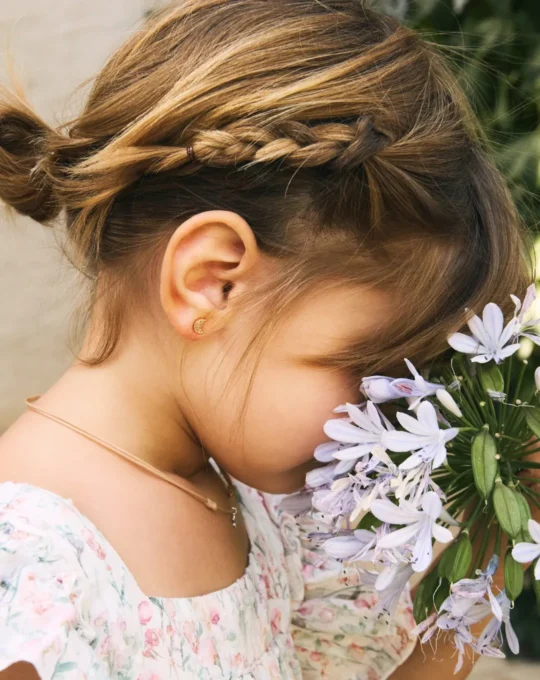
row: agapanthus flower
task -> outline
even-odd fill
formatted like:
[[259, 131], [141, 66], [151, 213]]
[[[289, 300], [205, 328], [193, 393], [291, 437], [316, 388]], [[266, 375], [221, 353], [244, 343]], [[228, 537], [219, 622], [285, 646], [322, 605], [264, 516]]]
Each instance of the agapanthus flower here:
[[443, 544], [451, 541], [453, 537], [451, 532], [437, 523], [442, 511], [442, 502], [435, 492], [430, 491], [425, 494], [422, 500], [422, 510], [417, 509], [410, 503], [406, 501], [401, 501], [399, 507], [387, 499], [376, 500], [372, 503], [371, 511], [378, 519], [389, 524], [403, 524], [407, 526], [390, 533], [377, 542], [379, 548], [389, 548], [401, 546], [405, 544], [412, 544], [412, 569], [419, 572], [424, 571], [432, 561], [432, 537]]
[[380, 575], [378, 572], [364, 571], [361, 575], [361, 581], [366, 585], [371, 586], [376, 588], [378, 596], [378, 603], [372, 610], [375, 615], [385, 612], [391, 615], [395, 612], [401, 598], [402, 594], [414, 572], [412, 568], [409, 564], [403, 564], [398, 566], [392, 574], [392, 578], [387, 583], [384, 588], [377, 589], [376, 585]]
[[[534, 542], [521, 542], [516, 544], [512, 551], [512, 556], [517, 562], [524, 563], [531, 562], [539, 557], [540, 557], [540, 524], [534, 520], [530, 519], [528, 521], [528, 531]], [[536, 580], [540, 580], [540, 558], [535, 565], [534, 576]]]
[[487, 596], [494, 616], [501, 621], [502, 619], [502, 611], [497, 599], [492, 590], [493, 577], [498, 567], [499, 559], [497, 555], [493, 555], [484, 571], [477, 570], [477, 578], [473, 579], [465, 578], [458, 581], [451, 586], [452, 597], [456, 597], [473, 601], [477, 601]]
[[428, 382], [422, 377], [414, 366], [411, 361], [404, 359], [414, 379], [402, 378], [392, 378], [378, 375], [374, 376], [364, 377], [361, 383], [361, 389], [372, 402], [376, 403], [380, 403], [400, 398], [407, 398], [409, 402], [409, 409], [414, 409], [420, 402], [425, 397], [435, 394], [436, 390], [442, 386], [440, 384]]
[[433, 614], [414, 628], [412, 632], [417, 635], [422, 635], [421, 642], [426, 643], [439, 631], [447, 633], [451, 632], [454, 636], [454, 644], [458, 652], [458, 660], [453, 673], [457, 673], [462, 668], [466, 645], [469, 645], [472, 649], [476, 649], [476, 641], [470, 630], [470, 625], [480, 621], [488, 615], [490, 610], [489, 603], [485, 600], [478, 601], [472, 600], [466, 600], [450, 595], [442, 604], [438, 613]]
[[504, 318], [500, 307], [494, 303], [488, 303], [484, 308], [481, 320], [477, 315], [473, 315], [467, 323], [472, 333], [472, 337], [461, 333], [455, 333], [449, 336], [447, 340], [451, 347], [459, 352], [472, 355], [471, 362], [485, 363], [494, 360], [497, 364], [517, 351], [520, 346], [519, 342], [508, 344], [519, 332], [520, 325], [515, 315], [504, 327]]
[[344, 472], [352, 468], [359, 459], [370, 454], [375, 446], [381, 446], [382, 433], [388, 431], [375, 405], [368, 400], [363, 410], [347, 402], [346, 406], [349, 418], [331, 419], [324, 424], [323, 429], [327, 436], [343, 444], [352, 444], [352, 446], [336, 449], [332, 455], [335, 460], [343, 461], [343, 465], [337, 468], [337, 472]]
[[536, 327], [540, 323], [540, 319], [530, 319], [527, 321], [523, 320], [526, 314], [536, 300], [536, 286], [533, 282], [527, 289], [522, 307], [520, 300], [515, 296], [511, 295], [512, 300], [514, 301], [515, 307], [514, 318], [517, 315], [518, 328], [517, 333], [520, 337], [526, 337], [536, 344], [540, 346], [540, 337], [536, 331]]
[[495, 641], [502, 646], [501, 629], [504, 624], [505, 635], [510, 649], [514, 654], [519, 654], [519, 642], [511, 623], [510, 617], [511, 603], [504, 590], [496, 596], [501, 609], [502, 615], [501, 620], [494, 616], [489, 622], [478, 639], [476, 646], [476, 650], [482, 655], [504, 657], [504, 654], [499, 648], [492, 646]]
[[376, 532], [362, 529], [358, 529], [353, 531], [351, 535], [335, 536], [330, 538], [321, 545], [327, 554], [336, 559], [348, 561], [372, 560], [374, 556], [373, 549], [375, 545], [377, 537]]
[[417, 411], [417, 419], [407, 414], [399, 412], [396, 415], [400, 423], [407, 431], [396, 430], [383, 432], [382, 445], [389, 450], [396, 452], [416, 451], [400, 465], [400, 469], [411, 469], [427, 462], [431, 463], [433, 469], [438, 467], [446, 460], [447, 452], [445, 444], [459, 434], [459, 428], [452, 428], [440, 429], [435, 409], [430, 402], [425, 401], [420, 404]]

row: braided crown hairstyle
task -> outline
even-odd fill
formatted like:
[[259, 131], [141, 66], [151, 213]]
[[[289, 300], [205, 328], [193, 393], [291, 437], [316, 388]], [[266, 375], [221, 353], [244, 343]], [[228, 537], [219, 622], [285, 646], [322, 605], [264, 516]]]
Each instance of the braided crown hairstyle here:
[[482, 134], [445, 60], [419, 34], [353, 0], [180, 0], [151, 15], [111, 57], [96, 78], [80, 116], [53, 130], [21, 98], [6, 94], [0, 106], [0, 197], [21, 213], [51, 226], [65, 210], [65, 231], [78, 265], [94, 284], [93, 304], [100, 281], [106, 279], [102, 342], [88, 363], [104, 362], [118, 344], [124, 312], [134, 297], [144, 295], [145, 285], [174, 226], [194, 214], [215, 208], [237, 212], [249, 223], [263, 252], [283, 262], [272, 283], [257, 293], [256, 304], [264, 303], [265, 314], [257, 339], [263, 340], [295, 302], [314, 296], [325, 286], [348, 282], [391, 291], [396, 307], [391, 327], [382, 329], [377, 344], [359, 340], [335, 355], [313, 359], [316, 363], [362, 375], [401, 365], [404, 355], [420, 363], [437, 355], [445, 347], [445, 336], [463, 325], [463, 308], [479, 309], [490, 300], [506, 309], [510, 293], [521, 295], [532, 277], [526, 254], [529, 244], [505, 185], [490, 159]]

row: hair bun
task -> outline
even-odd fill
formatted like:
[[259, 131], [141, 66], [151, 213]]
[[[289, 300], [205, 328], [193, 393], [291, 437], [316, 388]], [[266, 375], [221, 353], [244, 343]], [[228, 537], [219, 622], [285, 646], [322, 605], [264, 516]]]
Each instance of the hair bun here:
[[61, 205], [54, 191], [51, 170], [51, 155], [47, 152], [49, 141], [55, 134], [53, 130], [31, 110], [25, 102], [15, 95], [2, 90], [0, 105], [0, 198], [19, 213], [28, 216], [41, 223], [45, 223], [57, 216], [61, 209]]

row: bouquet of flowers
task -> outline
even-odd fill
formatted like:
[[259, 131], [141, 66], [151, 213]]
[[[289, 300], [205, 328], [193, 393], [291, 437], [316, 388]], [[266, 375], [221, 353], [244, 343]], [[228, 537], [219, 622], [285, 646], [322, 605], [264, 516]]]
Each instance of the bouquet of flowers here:
[[[474, 314], [467, 323], [471, 334], [455, 333], [446, 339], [455, 353], [436, 377], [422, 376], [408, 359], [404, 359], [413, 378], [394, 378], [379, 375], [363, 378], [360, 389], [365, 398], [360, 404], [346, 403], [333, 410], [346, 416], [325, 422], [324, 431], [331, 440], [315, 448], [315, 459], [327, 464], [309, 472], [301, 496], [311, 504], [310, 512], [324, 518], [330, 531], [309, 533], [308, 538], [322, 546], [325, 553], [342, 562], [374, 565], [362, 570], [361, 579], [379, 592], [379, 609], [391, 614], [412, 574], [430, 569], [434, 543], [451, 543], [438, 563], [419, 584], [414, 601], [415, 630], [423, 643], [444, 631], [452, 635], [458, 654], [457, 673], [468, 646], [483, 655], [502, 656], [502, 628], [511, 651], [518, 653], [519, 644], [510, 622], [510, 609], [523, 588], [523, 563], [537, 560], [534, 569], [536, 595], [540, 603], [540, 524], [531, 519], [531, 504], [540, 508], [540, 491], [531, 483], [540, 479], [531, 476], [540, 465], [529, 457], [540, 450], [540, 366], [534, 372], [534, 384], [526, 386], [523, 378], [528, 361], [516, 357], [523, 336], [540, 346], [540, 337], [534, 330], [540, 319], [527, 319], [536, 296], [534, 283], [528, 289], [523, 303], [513, 295], [514, 315], [506, 324], [501, 310], [495, 303], [486, 304], [481, 318]], [[504, 560], [505, 589], [496, 593], [493, 578], [500, 560]], [[474, 637], [469, 626], [487, 617], [492, 616], [480, 636]], [[492, 556], [485, 570], [481, 569], [490, 549]], [[389, 404], [395, 411], [390, 416], [383, 412]]]

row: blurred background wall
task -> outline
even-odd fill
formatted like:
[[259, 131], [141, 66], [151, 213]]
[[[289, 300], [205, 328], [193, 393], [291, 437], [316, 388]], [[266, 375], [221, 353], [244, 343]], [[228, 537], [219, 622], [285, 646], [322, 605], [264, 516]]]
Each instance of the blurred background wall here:
[[[52, 232], [29, 219], [20, 217], [11, 220], [1, 211], [0, 290], [0, 351], [2, 358], [0, 377], [0, 432], [24, 409], [24, 397], [42, 392], [70, 362], [69, 319], [76, 300], [74, 271], [61, 255]], [[87, 88], [74, 92], [79, 85], [98, 71], [108, 56], [152, 9], [163, 3], [159, 0], [93, 0], [89, 2], [74, 0], [0, 0], [0, 82], [7, 83], [8, 60], [5, 53], [8, 48], [18, 77], [25, 89], [28, 99], [47, 122], [59, 124], [77, 113]]]
[[[442, 46], [453, 63], [493, 145], [494, 155], [509, 181], [521, 211], [533, 229], [539, 224], [540, 208], [540, 0], [373, 0], [372, 4], [422, 30]], [[42, 392], [72, 360], [68, 321], [78, 300], [76, 276], [69, 264], [61, 255], [52, 233], [28, 219], [0, 214], [1, 243], [0, 260], [0, 351], [3, 361], [0, 376], [0, 432], [23, 410], [25, 396]], [[16, 73], [31, 103], [46, 120], [58, 125], [77, 113], [88, 87], [77, 88], [97, 71], [116, 46], [154, 9], [167, 0], [0, 0], [0, 82], [7, 83], [7, 47], [12, 55]], [[517, 603], [514, 619], [525, 661], [540, 658], [540, 625], [532, 592], [527, 589]], [[473, 678], [518, 678], [525, 680], [540, 677], [540, 666], [483, 660], [474, 671]]]

